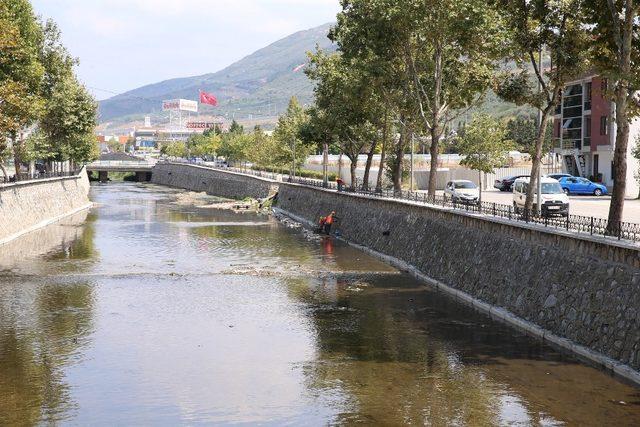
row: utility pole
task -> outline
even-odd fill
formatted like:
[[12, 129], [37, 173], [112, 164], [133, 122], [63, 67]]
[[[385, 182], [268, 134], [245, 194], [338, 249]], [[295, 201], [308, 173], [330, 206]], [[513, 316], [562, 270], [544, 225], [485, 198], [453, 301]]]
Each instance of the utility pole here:
[[410, 164], [410, 191], [414, 191], [414, 153], [415, 145], [414, 147], [415, 139], [415, 135], [412, 131], [411, 142]]

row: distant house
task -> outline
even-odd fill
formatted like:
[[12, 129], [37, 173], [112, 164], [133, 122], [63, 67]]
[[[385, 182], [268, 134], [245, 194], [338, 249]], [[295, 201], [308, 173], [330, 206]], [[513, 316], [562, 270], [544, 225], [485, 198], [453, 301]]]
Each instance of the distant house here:
[[[615, 112], [615, 105], [603, 96], [607, 87], [607, 80], [597, 75], [589, 75], [567, 85], [562, 96], [562, 101], [555, 112], [554, 121], [554, 152], [562, 157], [564, 171], [575, 175], [599, 180], [609, 187], [613, 187], [613, 159], [616, 135]], [[631, 156], [631, 151], [640, 132], [640, 121], [636, 119], [632, 122], [627, 160], [628, 167], [627, 176], [627, 196], [636, 198], [639, 191], [638, 184], [633, 175], [640, 170], [639, 162]]]

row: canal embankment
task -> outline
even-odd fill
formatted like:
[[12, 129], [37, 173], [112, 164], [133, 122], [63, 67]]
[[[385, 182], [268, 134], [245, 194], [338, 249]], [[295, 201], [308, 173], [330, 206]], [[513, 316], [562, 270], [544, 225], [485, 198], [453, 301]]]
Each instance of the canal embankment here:
[[233, 199], [251, 198], [256, 199], [263, 199], [276, 192], [279, 185], [275, 181], [259, 177], [246, 175], [234, 172], [209, 168], [197, 165], [176, 163], [158, 163], [153, 167], [151, 183], [198, 192], [205, 192], [211, 195]]
[[[336, 228], [341, 238], [381, 257], [461, 300], [492, 316], [575, 353], [635, 382], [640, 383], [640, 252], [637, 245], [515, 222], [399, 200], [383, 199], [291, 184], [286, 184], [224, 171], [202, 168], [197, 171], [198, 181], [190, 177], [197, 185], [180, 187], [227, 197], [247, 197], [251, 186], [279, 186], [278, 208], [282, 213], [312, 226], [319, 217], [335, 210], [339, 219]], [[196, 166], [165, 166], [165, 174], [172, 170], [177, 173]]]
[[0, 245], [25, 234], [91, 207], [91, 203], [89, 199], [89, 181], [84, 167], [77, 175], [24, 181], [0, 185]]

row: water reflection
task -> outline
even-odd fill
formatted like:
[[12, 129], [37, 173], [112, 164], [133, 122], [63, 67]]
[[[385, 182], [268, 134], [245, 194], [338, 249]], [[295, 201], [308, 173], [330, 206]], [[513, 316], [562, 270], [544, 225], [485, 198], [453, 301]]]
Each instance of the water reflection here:
[[[387, 265], [343, 243], [255, 214], [243, 214], [186, 204], [179, 191], [146, 184], [111, 184], [92, 188], [96, 209], [24, 237], [0, 250], [0, 396], [0, 424], [70, 423], [76, 425], [220, 424], [247, 423], [309, 425], [343, 424], [518, 425], [635, 425], [640, 418], [639, 391], [497, 323], [437, 293]], [[211, 201], [198, 195], [198, 203]]]
[[42, 422], [54, 422], [69, 418], [76, 408], [74, 402], [70, 397], [70, 386], [65, 380], [64, 369], [82, 360], [82, 350], [88, 343], [93, 326], [92, 321], [93, 298], [91, 284], [86, 283], [54, 286], [31, 282], [2, 284], [2, 301], [0, 313], [0, 397], [0, 425], [32, 425]]
[[340, 424], [362, 423], [371, 424], [488, 425], [601, 425], [615, 417], [617, 425], [632, 425], [638, 420], [640, 399], [637, 390], [615, 381], [603, 373], [581, 364], [569, 356], [558, 353], [540, 342], [517, 333], [437, 293], [425, 289], [405, 276], [370, 280], [366, 283], [352, 281], [331, 283], [317, 280], [308, 292], [298, 280], [289, 282], [289, 293], [314, 307], [309, 312], [315, 326], [319, 358], [305, 366], [308, 386], [319, 395], [338, 392], [349, 398], [334, 421]]

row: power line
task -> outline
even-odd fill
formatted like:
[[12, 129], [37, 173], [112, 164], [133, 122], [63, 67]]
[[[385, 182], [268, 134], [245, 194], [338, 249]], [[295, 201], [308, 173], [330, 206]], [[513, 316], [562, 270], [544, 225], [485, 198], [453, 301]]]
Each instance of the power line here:
[[153, 102], [158, 102], [158, 99], [154, 99], [133, 95], [127, 95], [110, 90], [95, 87], [91, 86], [86, 86], [87, 88], [107, 93], [118, 96], [122, 96], [126, 98], [137, 99]]

